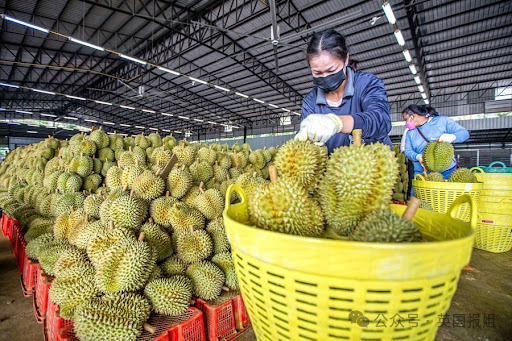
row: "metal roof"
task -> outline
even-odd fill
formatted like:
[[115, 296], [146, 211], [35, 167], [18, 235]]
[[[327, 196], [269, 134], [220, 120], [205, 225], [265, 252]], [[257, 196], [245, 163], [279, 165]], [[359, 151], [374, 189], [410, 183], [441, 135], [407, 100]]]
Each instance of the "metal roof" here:
[[[383, 1], [331, 0], [277, 0], [276, 8], [280, 37], [277, 45], [279, 69], [276, 73], [273, 49], [270, 39], [271, 17], [268, 0], [135, 1], [117, 0], [0, 0], [0, 13], [58, 32], [47, 34], [1, 19], [0, 44], [0, 82], [157, 111], [156, 114], [13, 88], [0, 87], [0, 108], [25, 109], [35, 113], [53, 113], [63, 122], [63, 116], [77, 117], [83, 125], [92, 125], [82, 119], [115, 122], [116, 126], [105, 126], [105, 130], [127, 133], [151, 132], [150, 127], [175, 131], [192, 131], [192, 138], [241, 135], [255, 131], [274, 131], [280, 117], [290, 115], [283, 108], [300, 113], [302, 99], [312, 88], [311, 76], [305, 57], [305, 48], [312, 30], [333, 27], [346, 35], [352, 57], [358, 60], [358, 69], [375, 74], [384, 81], [392, 108], [392, 120], [400, 120], [400, 111], [409, 104], [423, 102], [411, 72], [382, 9]], [[496, 88], [512, 86], [512, 1], [432, 0], [392, 0], [390, 4], [431, 103], [443, 114], [460, 116], [462, 107], [469, 114], [486, 112]], [[68, 40], [65, 35], [153, 63], [234, 91], [225, 91], [124, 59], [112, 52], [95, 50]], [[235, 91], [260, 99], [263, 103], [235, 95]], [[3, 111], [5, 118], [17, 118], [23, 114]], [[226, 134], [221, 124], [237, 126], [232, 132]], [[502, 110], [512, 111], [512, 101], [507, 101]], [[300, 117], [292, 115], [292, 123], [297, 124]], [[175, 116], [162, 116], [160, 112], [170, 113]]]

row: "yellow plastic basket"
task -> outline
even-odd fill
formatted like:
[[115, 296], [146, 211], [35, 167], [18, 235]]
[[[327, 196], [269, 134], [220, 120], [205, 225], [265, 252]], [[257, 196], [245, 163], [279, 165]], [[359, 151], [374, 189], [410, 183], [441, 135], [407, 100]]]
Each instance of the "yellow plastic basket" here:
[[505, 213], [509, 212], [512, 221], [512, 197], [487, 196], [483, 196], [481, 195], [479, 199], [478, 206], [478, 212], [484, 213], [491, 213], [499, 215]]
[[512, 226], [499, 226], [492, 224], [478, 223], [477, 228], [475, 232], [475, 242], [474, 246], [479, 249], [491, 252], [496, 253], [506, 252], [512, 249]]
[[504, 196], [501, 194], [505, 191], [512, 191], [512, 173], [485, 173], [480, 167], [475, 167], [470, 169], [475, 175], [478, 181], [483, 183], [483, 190], [490, 191], [494, 191], [490, 195]]
[[[241, 290], [258, 340], [328, 340], [335, 339], [358, 340], [362, 339], [383, 340], [407, 339], [412, 340], [434, 340], [439, 324], [439, 315], [446, 313], [456, 289], [461, 269], [469, 262], [473, 244], [476, 215], [474, 199], [466, 195], [457, 199], [448, 213], [442, 214], [419, 209], [413, 220], [421, 229], [425, 239], [439, 241], [424, 243], [408, 243], [394, 244], [357, 242], [301, 237], [259, 229], [248, 225], [246, 196], [238, 185], [233, 185], [228, 188], [224, 217], [227, 233], [232, 246], [232, 253]], [[454, 218], [454, 210], [463, 203], [471, 206], [471, 224]], [[241, 203], [231, 205], [230, 200], [234, 190], [241, 196]], [[407, 207], [401, 205], [390, 205], [396, 213], [402, 214]]]
[[[434, 211], [441, 213], [445, 213], [457, 198], [465, 194], [469, 195], [475, 199], [475, 203], [479, 201], [480, 192], [483, 187], [483, 183], [468, 183], [442, 182], [426, 181], [421, 174], [417, 174], [412, 182], [415, 196], [425, 202], [431, 205]], [[469, 221], [471, 212], [469, 205], [465, 204], [460, 206], [455, 213], [456, 217], [465, 221]]]

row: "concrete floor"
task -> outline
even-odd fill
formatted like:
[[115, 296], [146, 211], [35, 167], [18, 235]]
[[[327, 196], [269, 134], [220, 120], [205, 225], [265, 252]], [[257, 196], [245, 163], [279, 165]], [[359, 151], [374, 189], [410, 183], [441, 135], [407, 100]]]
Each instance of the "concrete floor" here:
[[[512, 340], [512, 250], [506, 253], [496, 254], [474, 249], [469, 270], [464, 270], [460, 278], [458, 289], [447, 314], [450, 316], [450, 325], [441, 327], [435, 341], [470, 340], [494, 341], [505, 340]], [[0, 235], [0, 340], [17, 341], [35, 341], [44, 340], [42, 325], [36, 323], [33, 310], [32, 298], [24, 298], [22, 292], [20, 284], [20, 278], [8, 239]], [[452, 318], [454, 314], [464, 315], [466, 323], [465, 327], [454, 327]], [[251, 329], [236, 339], [240, 341], [251, 341], [256, 339]], [[477, 313], [481, 328], [469, 327], [468, 322], [470, 316], [475, 319]], [[484, 314], [494, 316], [494, 327], [484, 326]]]

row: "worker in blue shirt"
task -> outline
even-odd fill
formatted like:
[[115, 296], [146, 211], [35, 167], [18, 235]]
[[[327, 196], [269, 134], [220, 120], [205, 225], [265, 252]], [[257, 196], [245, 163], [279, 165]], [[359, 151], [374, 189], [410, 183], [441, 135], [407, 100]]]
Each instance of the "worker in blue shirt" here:
[[[451, 143], [461, 143], [465, 141], [469, 138], [469, 131], [447, 116], [440, 116], [434, 108], [425, 106], [409, 105], [402, 113], [403, 118], [406, 122], [406, 126], [409, 130], [406, 135], [405, 148], [405, 156], [414, 163], [414, 175], [423, 173], [424, 169], [422, 163], [422, 154], [428, 142], [437, 141]], [[452, 172], [457, 168], [455, 157], [449, 167], [441, 173], [446, 180]]]
[[350, 134], [353, 129], [362, 129], [362, 136], [364, 144], [379, 142], [392, 145], [388, 134], [391, 129], [390, 109], [384, 84], [378, 77], [369, 73], [357, 71], [352, 67], [344, 36], [334, 30], [330, 29], [314, 33], [307, 48], [307, 58], [312, 74], [315, 86], [303, 100], [302, 111], [302, 118], [299, 131], [295, 138], [299, 140], [311, 140], [320, 145], [326, 144], [330, 153], [336, 148], [350, 144]]

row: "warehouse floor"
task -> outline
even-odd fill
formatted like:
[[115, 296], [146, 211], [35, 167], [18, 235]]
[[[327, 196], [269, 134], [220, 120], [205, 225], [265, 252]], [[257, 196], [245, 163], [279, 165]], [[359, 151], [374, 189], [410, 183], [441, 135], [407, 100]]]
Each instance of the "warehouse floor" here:
[[[510, 322], [512, 318], [512, 251], [500, 254], [494, 254], [474, 249], [469, 269], [463, 271], [459, 282], [458, 289], [448, 313], [448, 324], [440, 328], [436, 340], [440, 341], [451, 340], [509, 340], [512, 333], [512, 326]], [[7, 340], [12, 341], [25, 340], [36, 341], [44, 339], [42, 325], [36, 323], [33, 311], [32, 298], [24, 298], [20, 287], [20, 278], [8, 239], [0, 235], [0, 340]], [[250, 330], [237, 340], [255, 340], [254, 334]], [[465, 322], [465, 327], [453, 323], [454, 313], [459, 321], [463, 318]], [[479, 320], [479, 327], [475, 324]]]

